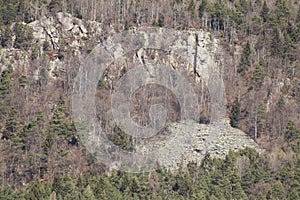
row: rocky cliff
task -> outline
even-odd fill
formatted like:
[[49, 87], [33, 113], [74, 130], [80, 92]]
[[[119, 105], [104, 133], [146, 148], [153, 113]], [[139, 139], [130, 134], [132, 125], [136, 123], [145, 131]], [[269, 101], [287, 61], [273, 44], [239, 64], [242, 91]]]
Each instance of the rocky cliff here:
[[[98, 44], [112, 54], [113, 61], [106, 70], [103, 81], [106, 86], [100, 90], [112, 90], [122, 74], [122, 70], [131, 71], [136, 64], [147, 66], [149, 74], [152, 71], [146, 63], [162, 63], [183, 74], [191, 83], [198, 96], [199, 105], [190, 105], [197, 112], [205, 115], [210, 124], [200, 124], [196, 121], [184, 121], [177, 117], [169, 120], [163, 132], [159, 133], [165, 136], [154, 139], [138, 141], [135, 147], [136, 151], [144, 153], [155, 151], [157, 157], [162, 164], [172, 168], [182, 161], [185, 165], [189, 160], [199, 162], [206, 152], [216, 156], [223, 156], [231, 149], [236, 150], [248, 146], [260, 150], [259, 146], [242, 131], [232, 128], [225, 122], [226, 112], [226, 101], [225, 86], [223, 80], [224, 69], [223, 56], [223, 51], [217, 39], [211, 34], [203, 30], [199, 31], [172, 31], [164, 29], [156, 29], [151, 32], [147, 29], [128, 30], [130, 34], [139, 38], [142, 30], [142, 40], [144, 44], [130, 52], [121, 45], [127, 44], [122, 38], [113, 36], [107, 40], [103, 37], [101, 24], [93, 21], [84, 21], [65, 13], [59, 13], [54, 17], [48, 18], [44, 17], [27, 25], [33, 29], [34, 44], [38, 47], [37, 57], [41, 60], [32, 67], [30, 58], [34, 52], [30, 51], [11, 48], [1, 49], [1, 56], [3, 60], [1, 64], [1, 71], [10, 66], [30, 78], [29, 85], [38, 82], [44, 86], [44, 90], [57, 91], [53, 93], [48, 92], [49, 99], [43, 99], [49, 105], [48, 111], [52, 109], [51, 95], [63, 90], [68, 96], [73, 85], [73, 80], [79, 67], [84, 61], [85, 57]], [[105, 119], [112, 127], [113, 123], [112, 108], [106, 107], [99, 118]], [[137, 115], [141, 116], [141, 102], [135, 111]], [[172, 110], [175, 116], [180, 115], [180, 111]], [[102, 92], [100, 96], [104, 94], [109, 96], [109, 93]], [[55, 83], [64, 82], [63, 86]], [[111, 97], [105, 97], [108, 102]], [[112, 29], [109, 33], [115, 33]]]

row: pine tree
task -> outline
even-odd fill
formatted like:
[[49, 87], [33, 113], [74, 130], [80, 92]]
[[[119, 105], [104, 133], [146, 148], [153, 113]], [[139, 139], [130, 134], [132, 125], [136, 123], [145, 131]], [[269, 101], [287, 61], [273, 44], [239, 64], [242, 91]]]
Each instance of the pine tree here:
[[8, 69], [6, 70], [5, 70], [1, 73], [0, 82], [0, 97], [2, 98], [6, 96], [8, 94], [9, 94], [11, 86], [11, 80], [10, 75], [12, 71], [13, 70]]
[[299, 138], [300, 134], [299, 130], [294, 122], [290, 120], [287, 125], [286, 127], [285, 136], [286, 141], [290, 142], [298, 138]]
[[4, 26], [0, 28], [1, 35], [0, 42], [1, 46], [4, 47], [10, 47], [11, 45], [12, 37], [11, 39], [12, 33], [12, 32], [8, 26]]
[[56, 199], [73, 199], [76, 195], [77, 191], [75, 187], [74, 180], [69, 177], [70, 176], [65, 176], [57, 175], [56, 177], [55, 175], [52, 185], [53, 190], [56, 192], [58, 198]]
[[253, 79], [256, 88], [258, 89], [262, 86], [263, 80], [265, 76], [265, 74], [263, 66], [262, 66], [259, 64], [258, 63], [255, 67], [255, 69], [252, 76], [252, 81]]
[[278, 199], [285, 199], [285, 190], [281, 182], [279, 181], [277, 181], [273, 184], [272, 189], [272, 195]]
[[283, 57], [284, 53], [284, 49], [282, 48], [284, 45], [280, 37], [280, 33], [278, 32], [281, 31], [277, 28], [274, 28], [272, 36], [274, 37], [271, 40], [270, 47], [270, 51], [272, 56]]
[[128, 136], [119, 126], [115, 125], [113, 129], [113, 134], [111, 140], [114, 144], [120, 147], [125, 150], [131, 150], [132, 146], [131, 141], [131, 137]]
[[28, 189], [26, 195], [25, 193], [25, 198], [29, 200], [36, 200], [34, 199], [44, 200], [49, 199], [50, 194], [51, 196], [51, 190], [49, 186], [48, 188], [46, 184], [42, 184], [39, 180], [37, 180], [33, 182]]
[[14, 33], [15, 31], [16, 38], [14, 42], [14, 46], [15, 48], [19, 48], [24, 50], [28, 50], [32, 45], [33, 39], [33, 29], [27, 25], [26, 24], [18, 23], [17, 23], [14, 28]]
[[95, 198], [94, 194], [89, 185], [85, 188], [85, 189], [82, 194], [82, 197], [79, 199], [86, 200], [96, 200], [96, 196]]
[[236, 182], [232, 183], [232, 195], [233, 199], [238, 199], [242, 200], [244, 199], [248, 199], [247, 196], [244, 191], [241, 185], [240, 180], [237, 181], [239, 182]]
[[290, 187], [288, 192], [287, 195], [287, 199], [291, 200], [296, 199], [300, 199], [300, 183], [296, 180], [292, 180], [294, 181], [291, 181]]
[[10, 139], [16, 147], [20, 147], [20, 148], [24, 149], [25, 145], [26, 145], [27, 137], [26, 131], [22, 130], [20, 127], [20, 123], [18, 119], [17, 118], [17, 110], [14, 108], [12, 108], [8, 118], [6, 122], [4, 134], [3, 132], [3, 138], [8, 139]]
[[241, 107], [240, 103], [238, 99], [239, 98], [236, 98], [231, 109], [230, 116], [230, 124], [231, 126], [236, 128], [237, 126], [238, 128], [238, 123], [240, 119], [241, 110], [240, 106]]
[[243, 74], [248, 68], [251, 64], [250, 55], [251, 57], [251, 49], [249, 41], [248, 41], [245, 47], [244, 48], [243, 52], [242, 52], [240, 64], [239, 64], [237, 72]]
[[2, 188], [0, 188], [0, 199], [11, 200], [15, 200], [15, 196], [13, 191], [10, 187], [6, 186]]

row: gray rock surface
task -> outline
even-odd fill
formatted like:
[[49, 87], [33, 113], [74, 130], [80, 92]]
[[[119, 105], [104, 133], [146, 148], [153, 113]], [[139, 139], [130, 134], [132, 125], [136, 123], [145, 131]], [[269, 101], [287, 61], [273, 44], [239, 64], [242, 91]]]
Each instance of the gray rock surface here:
[[171, 124], [167, 129], [168, 134], [165, 138], [147, 143], [138, 145], [136, 148], [137, 151], [147, 154], [153, 153], [161, 165], [171, 169], [176, 169], [182, 163], [184, 168], [190, 162], [195, 162], [199, 164], [206, 153], [210, 153], [211, 156], [215, 157], [224, 158], [230, 149], [236, 151], [248, 147], [256, 149], [259, 153], [263, 151], [253, 139], [252, 139], [243, 132], [237, 129], [233, 128], [228, 124], [201, 124], [191, 121], [183, 121], [185, 122]]

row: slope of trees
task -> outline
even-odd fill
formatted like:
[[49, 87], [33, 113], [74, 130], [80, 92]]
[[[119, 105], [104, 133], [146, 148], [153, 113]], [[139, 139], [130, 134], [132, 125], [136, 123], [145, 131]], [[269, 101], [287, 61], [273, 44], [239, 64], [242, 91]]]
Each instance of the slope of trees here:
[[[300, 10], [298, 1], [276, 0], [269, 1], [257, 0], [179, 0], [157, 1], [111, 0], [0, 0], [0, 49], [9, 49], [18, 50], [30, 54], [29, 72], [14, 64], [19, 55], [12, 55], [8, 59], [1, 57], [1, 64], [9, 66], [1, 69], [0, 84], [0, 175], [0, 199], [226, 199], [300, 199], [300, 186], [299, 179], [300, 163], [298, 155], [300, 150], [299, 118], [300, 108]], [[236, 153], [231, 152], [224, 160], [211, 158], [208, 154], [200, 166], [190, 163], [187, 171], [180, 170], [174, 173], [164, 169], [145, 174], [136, 175], [112, 171], [110, 176], [104, 173], [105, 167], [95, 161], [81, 144], [70, 116], [69, 92], [76, 67], [76, 58], [72, 58], [72, 52], [57, 52], [45, 41], [42, 52], [35, 53], [41, 49], [34, 44], [32, 30], [27, 24], [44, 16], [55, 16], [57, 12], [67, 12], [78, 18], [101, 22], [102, 36], [92, 41], [103, 41], [111, 28], [118, 32], [137, 26], [158, 26], [181, 30], [202, 28], [211, 32], [211, 36], [219, 39], [224, 50], [225, 82], [228, 101], [228, 113], [232, 126], [240, 128], [266, 148], [266, 153], [261, 155], [249, 148]], [[56, 82], [47, 79], [47, 66], [50, 60], [56, 59], [53, 55], [64, 59], [69, 67], [65, 76], [58, 77]], [[132, 139], [126, 136], [119, 127], [115, 126], [110, 140], [124, 149], [131, 150]], [[33, 72], [39, 66], [39, 81], [33, 78]], [[103, 79], [99, 83], [99, 88], [104, 90], [108, 87]], [[93, 49], [92, 45], [85, 49]]]
[[[279, 170], [270, 169], [268, 158], [260, 157], [255, 150], [247, 148], [238, 152], [229, 151], [229, 153], [224, 160], [211, 158], [209, 154], [206, 155], [199, 167], [194, 163], [189, 163], [187, 171], [183, 171], [171, 172], [165, 169], [161, 169], [144, 174], [130, 174], [121, 172], [111, 171], [109, 176], [92, 172], [76, 177], [71, 177], [68, 175], [55, 175], [53, 180], [44, 182], [37, 180], [34, 181], [27, 186], [14, 191], [7, 187], [3, 187], [0, 191], [0, 199], [49, 199], [56, 197], [56, 199], [158, 199], [262, 199], [298, 199], [300, 194], [299, 173], [293, 173], [299, 170], [299, 156], [293, 161], [287, 163]], [[292, 127], [290, 131], [295, 130]]]

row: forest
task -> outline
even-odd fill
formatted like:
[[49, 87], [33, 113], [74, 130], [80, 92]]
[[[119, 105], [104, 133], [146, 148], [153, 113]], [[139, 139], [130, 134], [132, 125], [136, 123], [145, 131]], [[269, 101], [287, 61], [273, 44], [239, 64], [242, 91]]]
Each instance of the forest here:
[[[104, 199], [258, 199], [300, 199], [300, 119], [300, 2], [296, 0], [161, 0], [154, 1], [141, 0], [0, 0], [0, 73], [0, 152], [0, 199]], [[253, 149], [247, 148], [237, 151], [230, 151], [224, 159], [211, 157], [208, 152], [199, 166], [190, 162], [185, 170], [179, 163], [179, 170], [174, 171], [163, 168], [140, 174], [133, 174], [115, 170], [109, 171], [106, 166], [98, 162], [92, 154], [82, 145], [71, 117], [70, 92], [72, 88], [72, 79], [78, 68], [76, 61], [68, 42], [73, 36], [61, 36], [58, 47], [46, 40], [41, 46], [37, 44], [33, 36], [34, 31], [29, 24], [44, 17], [48, 18], [55, 17], [58, 12], [68, 13], [78, 20], [96, 22], [100, 23], [102, 32], [96, 36], [82, 37], [81, 55], [87, 55], [100, 42], [104, 40], [113, 32], [121, 32], [135, 27], [150, 26], [170, 28], [178, 30], [207, 30], [221, 42], [225, 57], [225, 80], [227, 100], [227, 112], [230, 119], [230, 125], [245, 132], [266, 150], [260, 154]], [[117, 145], [130, 150], [132, 139], [127, 136], [116, 126], [110, 139]], [[41, 67], [54, 60], [58, 60], [67, 63], [67, 71], [52, 70], [55, 81], [46, 78], [47, 67]], [[102, 78], [97, 86], [106, 93], [107, 86]], [[44, 79], [35, 80], [34, 69], [39, 69], [39, 76]], [[22, 60], [27, 60], [29, 68], [21, 67]]]

